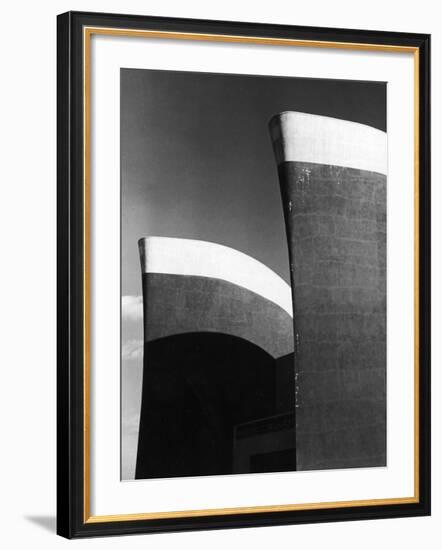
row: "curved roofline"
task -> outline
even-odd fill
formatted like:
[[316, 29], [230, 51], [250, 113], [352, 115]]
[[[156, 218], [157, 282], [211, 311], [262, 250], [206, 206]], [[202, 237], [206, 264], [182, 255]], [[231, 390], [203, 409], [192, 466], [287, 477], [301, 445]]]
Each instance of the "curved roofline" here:
[[206, 277], [223, 280], [249, 290], [274, 303], [286, 311], [289, 315], [293, 317], [292, 295], [291, 288], [279, 275], [262, 263], [248, 255], [229, 247], [211, 242], [199, 240], [167, 237], [150, 236], [139, 239], [139, 246], [142, 273], [157, 273]]
[[273, 116], [269, 122], [269, 128], [277, 163], [288, 162], [306, 162], [319, 164], [339, 166], [387, 174], [387, 133], [367, 125], [346, 120], [325, 116], [293, 111], [285, 111]]

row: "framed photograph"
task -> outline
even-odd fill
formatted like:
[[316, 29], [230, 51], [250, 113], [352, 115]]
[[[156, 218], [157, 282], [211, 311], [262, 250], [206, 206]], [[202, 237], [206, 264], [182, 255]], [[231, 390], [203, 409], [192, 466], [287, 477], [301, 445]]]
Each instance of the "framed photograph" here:
[[66, 538], [428, 515], [430, 511], [430, 39], [429, 35], [71, 12], [58, 16], [58, 533]]

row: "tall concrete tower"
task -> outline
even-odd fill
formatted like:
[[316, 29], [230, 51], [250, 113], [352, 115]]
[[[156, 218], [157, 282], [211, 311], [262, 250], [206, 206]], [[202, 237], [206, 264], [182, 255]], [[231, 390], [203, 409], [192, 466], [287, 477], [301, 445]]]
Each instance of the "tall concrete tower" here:
[[365, 125], [327, 117], [295, 112], [283, 112], [273, 117], [269, 125], [278, 171], [286, 227], [291, 274], [295, 344], [295, 371], [297, 391], [296, 429], [297, 470], [378, 466], [386, 465], [386, 196], [387, 144], [386, 133]]

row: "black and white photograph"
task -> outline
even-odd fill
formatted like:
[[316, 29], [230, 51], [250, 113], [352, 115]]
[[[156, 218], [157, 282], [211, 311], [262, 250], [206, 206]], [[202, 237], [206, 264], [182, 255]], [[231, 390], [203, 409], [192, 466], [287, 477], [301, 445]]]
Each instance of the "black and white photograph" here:
[[350, 0], [209, 2], [201, 0], [105, 0], [42, 2], [3, 2], [1, 114], [2, 146], [2, 358], [1, 547], [7, 550], [66, 550], [69, 541], [79, 550], [94, 542], [110, 550], [284, 550], [288, 545], [310, 550], [434, 550], [442, 536], [442, 368], [442, 224], [442, 142], [440, 97], [442, 92], [442, 28], [434, 0], [403, 4], [374, 0], [365, 5]]
[[120, 68], [121, 233], [121, 480], [130, 480], [360, 468], [387, 467], [387, 373], [386, 340], [387, 261], [386, 246], [388, 172], [387, 167], [387, 82], [341, 80]]

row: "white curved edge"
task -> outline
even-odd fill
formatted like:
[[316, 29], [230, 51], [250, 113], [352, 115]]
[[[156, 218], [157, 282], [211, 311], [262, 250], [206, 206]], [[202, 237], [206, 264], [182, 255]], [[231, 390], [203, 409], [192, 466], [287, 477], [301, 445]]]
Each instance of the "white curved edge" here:
[[269, 127], [277, 164], [293, 161], [339, 166], [375, 172], [387, 175], [387, 134], [370, 126], [341, 119], [292, 111], [286, 111], [276, 115], [269, 121]]
[[141, 268], [143, 273], [156, 273], [208, 277], [225, 281], [245, 288], [271, 301], [286, 311], [293, 318], [292, 296], [291, 288], [283, 279], [272, 270], [257, 260], [241, 252], [226, 246], [210, 242], [190, 239], [151, 236], [142, 238], [138, 242], [140, 254]]

